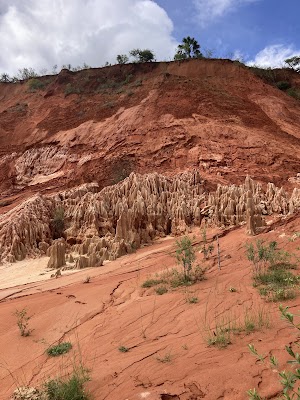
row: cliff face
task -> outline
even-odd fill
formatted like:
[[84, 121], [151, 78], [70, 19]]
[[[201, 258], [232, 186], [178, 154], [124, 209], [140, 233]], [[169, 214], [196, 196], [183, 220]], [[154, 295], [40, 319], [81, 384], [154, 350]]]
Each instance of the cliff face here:
[[[297, 174], [300, 170], [300, 106], [299, 102], [255, 76], [251, 70], [227, 60], [194, 60], [189, 62], [155, 63], [115, 66], [98, 69], [92, 69], [74, 73], [64, 70], [58, 76], [47, 76], [18, 84], [0, 84], [0, 181], [2, 212], [17, 198], [24, 199], [36, 192], [53, 192], [84, 183], [95, 181], [102, 187], [120, 181], [131, 172], [172, 174], [196, 167], [210, 188], [215, 188], [216, 184], [241, 183], [247, 174], [259, 181], [266, 182], [271, 181], [288, 189], [295, 185]], [[290, 71], [284, 71], [286, 78], [296, 86], [300, 86], [299, 75]]]

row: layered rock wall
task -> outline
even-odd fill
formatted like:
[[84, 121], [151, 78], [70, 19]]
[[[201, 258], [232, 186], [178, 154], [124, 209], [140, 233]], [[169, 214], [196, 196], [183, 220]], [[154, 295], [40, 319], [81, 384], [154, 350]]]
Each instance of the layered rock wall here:
[[[282, 190], [269, 183], [264, 191], [262, 186], [247, 176], [244, 185], [218, 186], [216, 192], [207, 193], [198, 171], [194, 171], [180, 174], [171, 178], [155, 173], [146, 175], [132, 174], [122, 182], [99, 191], [98, 185], [93, 183], [85, 185], [50, 196], [37, 195], [0, 217], [0, 260], [12, 262], [24, 259], [27, 256], [34, 257], [47, 253], [50, 257], [49, 264], [50, 268], [58, 268], [65, 264], [65, 251], [75, 253], [74, 266], [80, 268], [102, 265], [105, 260], [112, 260], [134, 250], [158, 237], [162, 237], [169, 234], [178, 235], [188, 232], [192, 226], [200, 226], [203, 217], [210, 225], [223, 227], [245, 223], [248, 234], [256, 234], [264, 225], [264, 215], [294, 213], [300, 206], [300, 191], [296, 188], [290, 197]], [[53, 227], [54, 216], [57, 209], [63, 210], [63, 239], [54, 242]]]

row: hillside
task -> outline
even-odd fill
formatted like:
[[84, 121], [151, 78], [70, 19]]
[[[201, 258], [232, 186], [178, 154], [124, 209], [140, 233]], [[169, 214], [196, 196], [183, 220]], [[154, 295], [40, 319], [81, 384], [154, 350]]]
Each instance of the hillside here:
[[[276, 369], [254, 359], [246, 346], [252, 342], [264, 356], [277, 355], [282, 369], [288, 368], [285, 344], [297, 344], [297, 331], [280, 318], [279, 303], [289, 306], [294, 314], [299, 309], [300, 189], [300, 101], [277, 88], [278, 82], [287, 81], [293, 90], [300, 90], [300, 75], [290, 70], [260, 70], [227, 60], [202, 59], [167, 63], [128, 64], [73, 72], [64, 69], [57, 76], [45, 76], [17, 83], [0, 83], [0, 400], [25, 400], [17, 392], [12, 399], [13, 390], [23, 387], [41, 388], [50, 379], [66, 376], [75, 364], [83, 363], [92, 380], [85, 385], [95, 400], [241, 400], [247, 398], [246, 391], [255, 387], [267, 399], [279, 399], [281, 389]], [[189, 235], [196, 260], [186, 276], [175, 260], [184, 235]], [[51, 358], [47, 352], [48, 347], [68, 341], [74, 346], [67, 355]], [[265, 244], [263, 264], [259, 260], [251, 263], [250, 243]], [[19, 319], [23, 311], [28, 316], [29, 334], [22, 338]], [[47, 400], [33, 394], [26, 400]]]
[[[156, 172], [170, 174], [195, 167], [214, 189], [217, 183], [241, 183], [247, 174], [256, 180], [264, 182], [272, 181], [279, 186], [291, 187], [288, 180], [296, 176], [300, 169], [299, 158], [300, 105], [298, 101], [256, 76], [253, 71], [228, 60], [206, 60], [181, 62], [119, 65], [98, 69], [90, 69], [74, 73], [63, 69], [58, 76], [46, 76], [34, 81], [17, 84], [0, 83], [0, 161], [1, 167], [0, 178], [1, 198], [16, 195], [26, 196], [37, 191], [53, 191], [87, 182], [96, 181], [101, 187], [117, 182], [132, 171], [143, 173]], [[278, 71], [276, 80], [288, 80], [296, 87], [300, 87], [300, 75], [289, 70]]]

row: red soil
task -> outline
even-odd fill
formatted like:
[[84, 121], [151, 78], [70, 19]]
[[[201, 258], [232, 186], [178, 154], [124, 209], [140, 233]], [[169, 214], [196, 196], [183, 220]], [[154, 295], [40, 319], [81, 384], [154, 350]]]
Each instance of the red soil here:
[[[40, 79], [45, 85], [43, 89], [33, 92], [29, 90], [30, 83], [12, 84], [0, 84], [0, 160], [3, 164], [0, 171], [0, 187], [4, 198], [16, 194], [29, 196], [36, 191], [52, 191], [95, 180], [102, 186], [113, 183], [131, 171], [173, 173], [189, 168], [198, 168], [213, 188], [218, 183], [240, 183], [248, 173], [256, 180], [265, 182], [272, 181], [279, 186], [291, 187], [288, 178], [293, 177], [300, 171], [300, 106], [298, 101], [254, 75], [252, 71], [228, 60], [196, 60], [187, 62], [135, 64], [87, 70], [75, 73], [64, 70], [57, 76], [47, 76]], [[63, 161], [54, 172], [61, 172], [61, 176], [39, 183], [38, 179], [28, 189], [28, 181], [20, 182], [17, 178], [16, 161], [27, 149], [34, 153], [34, 161], [29, 162], [26, 153], [21, 173], [30, 180], [38, 173], [48, 176], [53, 173], [55, 167], [47, 165], [59, 150]], [[288, 80], [296, 87], [300, 86], [299, 75], [288, 70], [277, 71], [278, 79]], [[48, 145], [52, 152], [49, 160], [42, 159], [41, 152]], [[80, 92], [66, 96], [67, 91]]]
[[[221, 254], [221, 271], [217, 268], [216, 256], [205, 264], [208, 268], [205, 280], [187, 288], [178, 288], [160, 296], [156, 295], [153, 289], [142, 289], [141, 284], [155, 273], [174, 266], [174, 239], [158, 240], [153, 246], [144, 248], [131, 255], [126, 256], [97, 269], [90, 269], [57, 279], [0, 290], [0, 343], [1, 363], [6, 369], [0, 368], [0, 399], [7, 399], [17, 384], [38, 385], [50, 376], [54, 376], [60, 371], [65, 373], [75, 357], [79, 358], [78, 342], [84, 364], [91, 369], [91, 380], [88, 387], [96, 400], [147, 399], [169, 399], [192, 400], [204, 398], [209, 400], [222, 399], [245, 399], [247, 389], [258, 387], [262, 395], [270, 399], [276, 397], [280, 389], [277, 372], [258, 362], [248, 351], [247, 344], [253, 343], [263, 355], [272, 354], [279, 358], [282, 369], [286, 368], [287, 355], [284, 346], [297, 340], [296, 332], [279, 318], [278, 304], [265, 303], [252, 285], [250, 263], [246, 260], [244, 244], [250, 239], [244, 233], [244, 228], [239, 228], [220, 238]], [[246, 313], [256, 313], [262, 306], [270, 318], [271, 327], [247, 334], [243, 332], [231, 336], [232, 344], [221, 350], [207, 344], [207, 330], [209, 325], [213, 332], [216, 321], [227, 320], [243, 323]], [[261, 239], [278, 241], [280, 247], [297, 253], [300, 239], [288, 240], [299, 227], [300, 216], [296, 216], [288, 222], [280, 222], [271, 232], [260, 235]], [[13, 312], [26, 307], [33, 316], [29, 324], [34, 330], [31, 336], [24, 338], [20, 336]], [[69, 339], [75, 346], [68, 356], [54, 358], [47, 357], [45, 351], [48, 345]], [[299, 298], [288, 302], [294, 313], [298, 310]], [[198, 297], [198, 304], [188, 304], [187, 297]], [[118, 349], [121, 345], [129, 348], [128, 353], [121, 353]], [[82, 283], [88, 274], [92, 281], [87, 284]], [[203, 264], [202, 255], [198, 253], [197, 261]], [[197, 230], [195, 243], [199, 243], [200, 238]], [[170, 358], [169, 362], [162, 362], [167, 354]], [[237, 292], [230, 292], [229, 287], [237, 288]]]

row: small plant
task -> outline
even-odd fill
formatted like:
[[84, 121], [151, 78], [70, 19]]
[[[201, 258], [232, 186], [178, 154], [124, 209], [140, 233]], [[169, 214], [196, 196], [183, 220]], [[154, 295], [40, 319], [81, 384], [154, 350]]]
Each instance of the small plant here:
[[91, 279], [90, 275], [89, 277], [88, 275], [83, 282], [83, 283], [88, 284], [86, 283], [90, 283]]
[[90, 380], [89, 375], [87, 370], [80, 368], [75, 370], [71, 375], [65, 378], [59, 378], [48, 381], [45, 385], [45, 391], [47, 395], [47, 400], [90, 400], [91, 398], [84, 388], [85, 383]]
[[[247, 245], [247, 254], [248, 260], [252, 262], [253, 266], [253, 286], [258, 288], [260, 294], [268, 301], [273, 301], [273, 302], [286, 300], [295, 297], [296, 295], [295, 287], [299, 285], [298, 277], [297, 277], [287, 270], [297, 267], [291, 261], [292, 254], [277, 248], [277, 242], [271, 242], [268, 244], [258, 240], [255, 247], [252, 243]], [[292, 256], [296, 258], [298, 258], [294, 255]]]
[[221, 349], [227, 347], [230, 343], [231, 345], [231, 331], [230, 326], [223, 326], [219, 325], [212, 331], [212, 335], [208, 338], [208, 345], [211, 346], [215, 346]]
[[24, 309], [20, 310], [16, 310], [14, 314], [17, 318], [17, 324], [21, 334], [21, 336], [25, 337], [30, 336], [30, 335], [33, 331], [33, 329], [30, 329], [29, 326], [29, 321], [32, 317], [27, 314], [27, 311], [25, 307]]
[[66, 98], [68, 95], [75, 94], [80, 94], [80, 89], [75, 87], [70, 84], [72, 83], [68, 83], [66, 86], [64, 93]]
[[52, 346], [47, 349], [47, 353], [48, 355], [53, 357], [68, 353], [72, 348], [72, 344], [69, 342], [63, 342], [57, 345], [53, 346]]
[[161, 286], [155, 289], [156, 294], [161, 295], [162, 295], [168, 292], [168, 290], [166, 286]]
[[171, 362], [173, 357], [169, 351], [168, 353], [167, 353], [162, 357], [157, 357], [157, 361], [161, 362], [162, 363], [169, 363]]
[[[300, 375], [300, 354], [294, 351], [291, 344], [285, 346], [286, 352], [293, 358], [287, 363], [295, 366], [295, 370], [286, 371], [285, 370], [278, 372], [283, 391], [283, 398], [287, 400], [300, 400], [300, 391], [299, 387]], [[296, 324], [294, 321], [294, 314], [289, 312], [289, 307], [284, 307], [280, 304], [279, 308], [282, 318], [299, 331], [300, 331], [300, 324]], [[260, 354], [253, 344], [249, 344], [248, 348], [251, 354], [258, 360], [263, 363], [265, 363], [266, 356]], [[257, 389], [250, 389], [247, 393], [250, 400], [262, 400], [262, 398], [256, 390]], [[278, 369], [278, 361], [275, 356], [269, 356], [270, 367]], [[297, 344], [298, 348], [300, 346]]]
[[202, 238], [203, 244], [202, 249], [203, 255], [205, 260], [208, 260], [210, 256], [211, 256], [214, 249], [214, 248], [213, 244], [207, 245], [207, 237], [206, 232], [206, 228], [205, 225], [201, 231]]
[[43, 89], [45, 87], [45, 83], [38, 79], [34, 78], [33, 78], [28, 81], [28, 87], [30, 92], [35, 92], [35, 91]]
[[295, 88], [290, 88], [288, 89], [287, 90], [287, 94], [292, 97], [296, 99], [296, 100], [300, 100], [300, 90]]
[[118, 350], [123, 353], [125, 353], [129, 351], [129, 348], [122, 345], [122, 346], [119, 347]]
[[195, 256], [195, 252], [193, 248], [191, 239], [187, 236], [186, 236], [181, 239], [182, 240], [177, 240], [176, 243], [176, 256], [178, 263], [182, 265], [184, 273], [185, 280], [189, 280], [190, 273], [192, 269], [193, 264], [196, 258]]
[[187, 297], [187, 302], [191, 304], [195, 304], [199, 302], [199, 301], [198, 297], [189, 297], [188, 299]]
[[284, 91], [290, 88], [291, 86], [291, 84], [287, 81], [280, 81], [276, 83], [277, 88]]
[[162, 284], [160, 283], [165, 283], [166, 281], [162, 279], [150, 279], [146, 280], [142, 285], [141, 284], [142, 288], [150, 288], [157, 285]]

